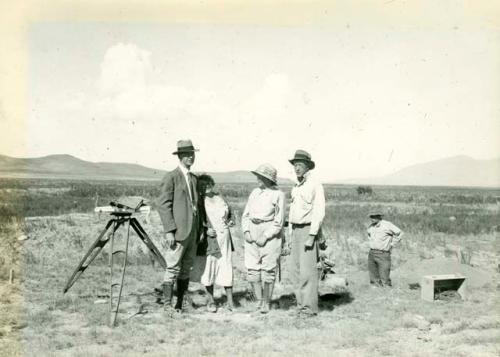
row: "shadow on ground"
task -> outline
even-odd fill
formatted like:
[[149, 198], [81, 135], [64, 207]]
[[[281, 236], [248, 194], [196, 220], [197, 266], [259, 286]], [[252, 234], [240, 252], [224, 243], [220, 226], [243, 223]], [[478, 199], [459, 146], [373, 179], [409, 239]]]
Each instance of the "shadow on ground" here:
[[[342, 292], [338, 293], [325, 294], [319, 297], [319, 301], [318, 303], [320, 311], [332, 311], [335, 307], [350, 303], [355, 300], [353, 296], [350, 292]], [[294, 308], [296, 304], [295, 294], [284, 294], [274, 297], [271, 302], [271, 307], [274, 309], [287, 310]], [[239, 308], [248, 306], [257, 302], [254, 295], [251, 291], [245, 290], [233, 292], [233, 299], [236, 307]], [[208, 300], [206, 292], [202, 290], [198, 290], [196, 291], [190, 292], [188, 299], [189, 303], [196, 309], [207, 305]], [[224, 295], [215, 298], [216, 306], [224, 306], [227, 302], [227, 297]], [[155, 289], [157, 299], [156, 302], [162, 305], [161, 295], [157, 289]]]

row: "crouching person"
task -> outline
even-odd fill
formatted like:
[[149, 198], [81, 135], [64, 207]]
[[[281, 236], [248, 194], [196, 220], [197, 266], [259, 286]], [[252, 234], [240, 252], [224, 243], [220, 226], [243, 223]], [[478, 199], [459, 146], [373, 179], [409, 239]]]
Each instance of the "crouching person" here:
[[276, 276], [276, 272], [281, 250], [281, 233], [284, 224], [285, 204], [285, 194], [277, 188], [277, 170], [269, 164], [262, 164], [255, 171], [251, 171], [257, 178], [258, 187], [251, 192], [242, 217], [242, 229], [245, 239], [245, 246], [244, 259], [247, 270], [248, 280], [251, 284], [258, 303], [257, 309], [264, 314], [269, 312], [272, 293]]

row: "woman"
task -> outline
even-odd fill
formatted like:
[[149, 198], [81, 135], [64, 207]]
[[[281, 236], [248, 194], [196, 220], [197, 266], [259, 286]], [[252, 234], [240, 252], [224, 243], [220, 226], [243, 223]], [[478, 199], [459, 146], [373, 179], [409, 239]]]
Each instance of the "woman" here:
[[251, 171], [257, 178], [258, 187], [251, 192], [242, 217], [242, 229], [245, 239], [245, 265], [247, 269], [248, 280], [251, 284], [258, 302], [258, 308], [261, 313], [268, 313], [275, 280], [278, 261], [281, 251], [281, 233], [284, 224], [285, 204], [285, 194], [277, 188], [277, 170], [269, 164], [262, 164], [255, 171]]
[[211, 176], [205, 174], [198, 176], [199, 192], [203, 199], [203, 205], [205, 217], [205, 224], [209, 227], [206, 231], [207, 253], [207, 257], [205, 267], [201, 279], [201, 283], [205, 286], [209, 296], [209, 302], [206, 309], [211, 312], [216, 312], [216, 306], [214, 298], [214, 284], [225, 287], [227, 299], [227, 307], [230, 311], [234, 310], [233, 293], [232, 295], [233, 278], [232, 255], [233, 247], [229, 230], [230, 216], [231, 212], [227, 204], [222, 197], [214, 191], [215, 182]]

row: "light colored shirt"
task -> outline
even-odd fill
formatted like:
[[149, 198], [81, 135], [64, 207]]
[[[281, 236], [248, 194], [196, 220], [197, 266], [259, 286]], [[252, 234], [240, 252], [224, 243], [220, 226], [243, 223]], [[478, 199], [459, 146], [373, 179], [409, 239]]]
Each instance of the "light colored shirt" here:
[[191, 174], [189, 169], [188, 169], [181, 164], [180, 163], [179, 167], [186, 181], [191, 202], [193, 201], [193, 195], [191, 191], [191, 185], [190, 183], [191, 177], [188, 176]]
[[289, 223], [294, 224], [311, 224], [309, 235], [317, 235], [325, 215], [325, 201], [324, 190], [322, 184], [316, 181], [309, 171], [304, 176], [303, 181], [296, 184], [291, 192], [292, 198], [289, 214]]
[[214, 197], [204, 197], [204, 204], [207, 217], [211, 224], [212, 228], [216, 231], [218, 236], [225, 231], [228, 227], [227, 220], [229, 212], [229, 208], [227, 204], [221, 196], [217, 195], [212, 196]]
[[381, 220], [377, 224], [373, 224], [368, 227], [367, 231], [369, 243], [370, 248], [373, 249], [385, 251], [388, 251], [396, 244], [401, 240], [403, 233], [400, 229], [389, 221]]
[[267, 239], [278, 235], [283, 228], [285, 216], [285, 194], [278, 189], [273, 189], [267, 188], [263, 189], [259, 188], [255, 188], [250, 195], [242, 216], [242, 228], [243, 232], [248, 232], [252, 220], [259, 220], [263, 222], [267, 222], [271, 221], [274, 223], [263, 233]]

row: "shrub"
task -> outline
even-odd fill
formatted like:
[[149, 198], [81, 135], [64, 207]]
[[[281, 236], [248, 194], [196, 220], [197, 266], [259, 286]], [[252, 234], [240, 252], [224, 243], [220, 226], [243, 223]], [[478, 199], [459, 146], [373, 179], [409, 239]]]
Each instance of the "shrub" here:
[[356, 193], [357, 191], [358, 195], [370, 195], [374, 192], [373, 191], [372, 187], [368, 186], [359, 186], [356, 189]]

